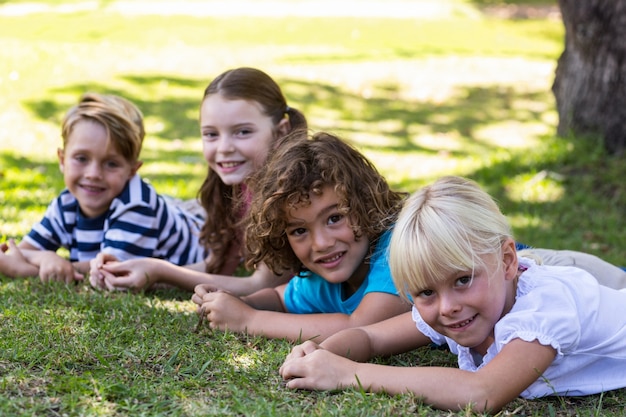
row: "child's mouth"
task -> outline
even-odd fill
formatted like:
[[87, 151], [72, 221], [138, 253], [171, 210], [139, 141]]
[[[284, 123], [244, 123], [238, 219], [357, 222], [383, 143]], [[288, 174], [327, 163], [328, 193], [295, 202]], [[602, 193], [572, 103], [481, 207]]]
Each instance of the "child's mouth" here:
[[219, 166], [226, 169], [234, 168], [243, 164], [243, 162], [222, 162], [217, 164], [219, 165]]
[[92, 193], [96, 193], [101, 192], [105, 189], [102, 187], [100, 187], [88, 185], [81, 185], [81, 189], [82, 188], [86, 191]]
[[462, 328], [468, 325], [472, 322], [473, 322], [476, 316], [476, 315], [462, 322], [458, 323], [448, 326], [449, 328], [456, 329]]
[[335, 263], [341, 259], [344, 256], [345, 252], [341, 252], [336, 254], [331, 257], [325, 258], [318, 260], [318, 263], [325, 265], [327, 265]]

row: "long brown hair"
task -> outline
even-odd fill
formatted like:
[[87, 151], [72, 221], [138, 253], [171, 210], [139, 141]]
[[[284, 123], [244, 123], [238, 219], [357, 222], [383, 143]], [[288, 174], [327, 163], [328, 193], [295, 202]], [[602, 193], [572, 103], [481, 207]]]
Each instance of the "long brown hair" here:
[[[207, 217], [200, 234], [200, 239], [210, 251], [211, 255], [206, 265], [206, 272], [218, 273], [234, 263], [238, 264], [241, 254], [243, 234], [237, 224], [243, 216], [242, 207], [243, 188], [241, 184], [225, 185], [217, 174], [208, 168], [207, 175], [198, 193], [199, 200], [206, 212]], [[307, 125], [306, 119], [300, 111], [288, 106], [285, 98], [278, 84], [267, 74], [257, 69], [243, 67], [226, 71], [213, 80], [204, 91], [203, 102], [210, 95], [219, 94], [228, 99], [241, 99], [258, 103], [261, 107], [264, 114], [271, 118], [276, 127], [286, 116], [292, 129], [306, 129]], [[275, 133], [276, 140], [279, 134]]]

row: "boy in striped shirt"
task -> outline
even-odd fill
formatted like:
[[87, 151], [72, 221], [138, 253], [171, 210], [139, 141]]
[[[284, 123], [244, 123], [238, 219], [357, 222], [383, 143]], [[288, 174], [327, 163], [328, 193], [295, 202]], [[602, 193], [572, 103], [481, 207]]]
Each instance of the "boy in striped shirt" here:
[[[38, 275], [42, 281], [63, 281], [67, 283], [82, 279], [89, 271], [89, 261], [103, 251], [120, 261], [138, 257], [153, 257], [165, 259], [180, 266], [204, 260], [205, 250], [197, 239], [202, 219], [184, 211], [159, 195], [152, 186], [140, 178], [137, 172], [142, 164], [139, 157], [144, 136], [143, 117], [138, 108], [127, 100], [117, 96], [86, 93], [78, 104], [68, 111], [62, 126], [63, 148], [58, 150], [58, 157], [66, 188], [48, 207], [43, 218], [17, 246], [12, 240], [0, 249], [0, 273], [13, 277]], [[56, 253], [60, 247], [69, 250], [69, 261]]]

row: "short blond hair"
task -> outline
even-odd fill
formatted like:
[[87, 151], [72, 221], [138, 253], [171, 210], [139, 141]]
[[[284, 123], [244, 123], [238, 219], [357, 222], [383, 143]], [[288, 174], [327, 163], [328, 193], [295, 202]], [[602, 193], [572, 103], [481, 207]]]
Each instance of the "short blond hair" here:
[[512, 238], [511, 228], [507, 219], [501, 212], [495, 200], [472, 180], [453, 176], [446, 176], [412, 194], [405, 203], [400, 213], [391, 238], [389, 259], [392, 276], [398, 291], [407, 298], [427, 288], [431, 283], [443, 280], [455, 273], [472, 270], [481, 265], [480, 257], [485, 254], [501, 252], [502, 245], [508, 238]]
[[121, 97], [114, 95], [106, 95], [90, 92], [82, 95], [79, 103], [68, 111], [62, 123], [62, 134], [64, 147], [67, 143], [68, 139], [77, 123], [83, 120], [90, 120], [101, 124], [107, 132], [108, 139], [126, 160], [132, 163], [138, 161], [145, 133], [142, 113], [133, 103]]

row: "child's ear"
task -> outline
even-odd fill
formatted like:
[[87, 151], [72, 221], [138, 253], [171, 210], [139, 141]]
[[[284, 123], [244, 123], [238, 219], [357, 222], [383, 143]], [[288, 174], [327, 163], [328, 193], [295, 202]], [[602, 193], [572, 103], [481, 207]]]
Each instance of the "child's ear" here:
[[288, 134], [291, 130], [291, 125], [288, 118], [286, 117], [282, 119], [281, 120], [277, 126], [277, 130], [279, 138], [280, 137], [282, 137]]
[[135, 175], [140, 167], [142, 166], [143, 162], [144, 161], [137, 161], [131, 170], [131, 177]]
[[518, 261], [515, 243], [513, 239], [509, 238], [503, 243], [502, 250], [502, 259], [504, 267], [505, 273], [505, 279], [509, 280], [513, 279], [517, 276], [518, 268]]
[[59, 167], [62, 174], [64, 171], [64, 150], [61, 148], [57, 148], [57, 154], [59, 162]]

